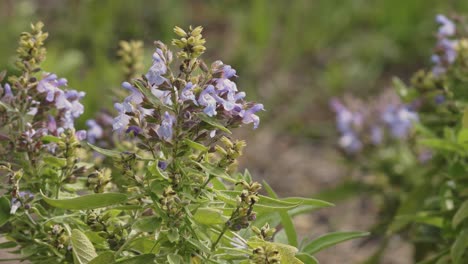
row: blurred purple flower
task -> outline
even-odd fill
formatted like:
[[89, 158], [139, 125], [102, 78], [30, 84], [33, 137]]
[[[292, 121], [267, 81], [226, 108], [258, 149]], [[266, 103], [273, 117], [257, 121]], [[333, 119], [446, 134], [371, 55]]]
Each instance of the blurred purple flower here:
[[413, 125], [413, 123], [418, 121], [418, 117], [417, 113], [409, 110], [405, 107], [388, 106], [382, 115], [382, 119], [386, 125], [390, 128], [391, 135], [396, 138], [405, 138], [409, 132], [409, 131]]
[[103, 134], [103, 129], [95, 120], [91, 119], [86, 121], [86, 124], [88, 128], [87, 133], [87, 137], [89, 142], [91, 143], [95, 143], [97, 139], [98, 139], [102, 138]]
[[344, 149], [346, 152], [351, 153], [355, 153], [361, 150], [362, 148], [362, 143], [359, 139], [354, 133], [349, 132], [344, 134], [340, 137], [339, 142], [340, 147]]
[[452, 21], [445, 16], [440, 14], [436, 16], [436, 22], [441, 25], [440, 26], [438, 32], [438, 36], [441, 37], [449, 37], [454, 35], [456, 31], [456, 27], [453, 21]]

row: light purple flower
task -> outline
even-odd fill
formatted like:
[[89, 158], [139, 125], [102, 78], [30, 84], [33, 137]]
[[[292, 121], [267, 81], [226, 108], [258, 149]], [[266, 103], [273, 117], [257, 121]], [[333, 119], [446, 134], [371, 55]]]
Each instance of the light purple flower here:
[[182, 102], [191, 100], [195, 105], [199, 106], [198, 105], [198, 101], [197, 103], [196, 98], [194, 92], [193, 93], [194, 87], [197, 85], [193, 85], [190, 81], [189, 83], [187, 83], [185, 87], [182, 91], [180, 95], [180, 99]]
[[436, 16], [436, 20], [439, 25], [440, 23], [440, 26], [438, 32], [438, 36], [441, 37], [449, 37], [454, 35], [456, 31], [456, 27], [454, 22], [447, 18], [446, 16], [440, 14]]
[[123, 82], [122, 85], [123, 88], [131, 92], [131, 94], [123, 100], [125, 101], [123, 102], [133, 103], [137, 105], [141, 104], [143, 101], [143, 97], [142, 93], [128, 82]]
[[204, 113], [211, 117], [211, 116], [215, 116], [217, 114], [216, 109], [216, 100], [214, 96], [215, 94], [215, 90], [214, 86], [210, 85], [209, 85], [201, 92], [199, 97], [198, 102], [200, 105], [205, 106], [204, 111]]
[[133, 110], [132, 106], [129, 104], [124, 102], [123, 104], [117, 103], [114, 104], [115, 109], [119, 111], [119, 115], [113, 119], [113, 130], [120, 132], [127, 127], [130, 121], [131, 117], [125, 114], [128, 112], [132, 112]]
[[95, 143], [97, 139], [98, 139], [102, 138], [103, 134], [103, 129], [95, 120], [91, 119], [86, 121], [86, 124], [88, 128], [87, 133], [87, 137], [89, 142], [91, 143]]
[[169, 106], [173, 104], [171, 96], [171, 92], [167, 90], [163, 90], [165, 91], [155, 88], [157, 87], [151, 87], [151, 93], [155, 96], [164, 104]]
[[80, 141], [85, 140], [87, 136], [87, 131], [85, 130], [80, 130], [75, 132], [75, 137]]
[[11, 102], [14, 98], [14, 96], [12, 92], [11, 87], [7, 82], [4, 86], [4, 93], [2, 99], [1, 97], [1, 101], [6, 102]]
[[146, 78], [151, 85], [155, 85], [158, 86], [167, 80], [162, 75], [166, 74], [167, 70], [166, 62], [161, 49], [157, 49], [155, 53], [153, 55], [153, 64], [146, 75], [145, 74]]
[[59, 88], [59, 87], [68, 85], [67, 84], [67, 80], [63, 78], [59, 79], [57, 79], [57, 75], [53, 74], [49, 74], [37, 83], [37, 90], [41, 93], [47, 93], [46, 98], [47, 102], [53, 102], [55, 98], [56, 93], [64, 92]]
[[171, 140], [173, 135], [173, 131], [172, 127], [175, 121], [175, 118], [166, 111], [164, 114], [162, 122], [160, 126], [158, 127], [156, 132], [160, 138], [166, 141], [170, 141]]
[[258, 126], [260, 121], [258, 116], [254, 114], [261, 110], [264, 110], [264, 108], [263, 104], [256, 104], [247, 110], [242, 110], [239, 115], [242, 117], [242, 122], [245, 124], [253, 123], [254, 124], [254, 128], [255, 130]]
[[230, 77], [235, 77], [236, 75], [236, 70], [234, 69], [229, 65], [224, 65], [222, 71], [222, 78], [227, 79], [232, 78]]
[[339, 144], [341, 148], [342, 148], [349, 153], [355, 153], [361, 150], [363, 146], [362, 143], [357, 136], [353, 133], [349, 132], [342, 135], [339, 140]]
[[70, 104], [68, 111], [69, 110], [72, 117], [75, 118], [79, 117], [80, 115], [84, 113], [84, 106], [78, 101], [81, 100], [85, 95], [85, 93], [81, 91], [79, 92], [75, 90], [70, 90], [65, 93], [65, 96]]
[[413, 123], [418, 121], [418, 117], [417, 113], [410, 111], [405, 107], [401, 107], [397, 108], [393, 106], [389, 106], [382, 115], [382, 120], [387, 124], [390, 129], [391, 134], [393, 137], [401, 139], [406, 137], [410, 130], [413, 125]]

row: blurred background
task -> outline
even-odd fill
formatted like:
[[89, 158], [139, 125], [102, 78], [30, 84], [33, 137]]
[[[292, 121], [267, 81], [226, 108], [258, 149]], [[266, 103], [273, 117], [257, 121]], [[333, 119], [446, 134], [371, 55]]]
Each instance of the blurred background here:
[[[108, 0], [0, 0], [0, 68], [13, 72], [14, 54], [19, 33], [29, 29], [29, 24], [38, 20], [43, 21], [50, 36], [47, 42], [48, 54], [44, 68], [68, 79], [70, 87], [87, 92], [85, 100], [86, 110], [80, 122], [81, 126], [100, 108], [112, 109], [112, 89], [118, 89], [123, 79], [116, 52], [119, 40], [144, 40], [148, 67], [155, 39], [169, 43], [173, 37], [172, 28], [176, 25], [186, 28], [190, 25], [203, 25], [208, 50], [204, 58], [221, 60], [237, 69], [239, 88], [247, 92], [249, 98], [265, 104], [267, 111], [261, 114], [262, 123], [259, 129], [252, 131], [250, 126], [237, 132], [241, 136], [247, 138], [248, 146], [241, 165], [249, 170], [258, 179], [267, 179], [280, 194], [327, 198], [337, 202], [337, 206], [298, 219], [297, 224], [303, 237], [313, 237], [331, 230], [366, 230], [372, 223], [376, 212], [366, 197], [347, 199], [326, 196], [328, 190], [338, 185], [347, 174], [337, 150], [334, 117], [328, 106], [330, 98], [348, 93], [366, 98], [390, 86], [392, 76], [397, 75], [406, 81], [416, 69], [429, 64], [436, 31], [435, 15], [439, 13], [449, 14], [468, 12], [468, 0], [289, 0], [204, 0], [150, 0], [144, 1]], [[322, 263], [357, 263], [373, 252], [373, 244], [352, 241], [325, 251], [318, 256]], [[385, 263], [410, 263], [411, 249], [398, 241], [393, 241]]]

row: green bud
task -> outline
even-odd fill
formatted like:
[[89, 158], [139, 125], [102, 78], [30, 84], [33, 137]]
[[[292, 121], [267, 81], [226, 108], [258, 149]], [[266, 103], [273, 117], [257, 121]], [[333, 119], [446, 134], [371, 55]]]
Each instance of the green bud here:
[[177, 26], [175, 26], [173, 30], [175, 34], [176, 34], [181, 37], [186, 37], [187, 35], [187, 33], [181, 28]]

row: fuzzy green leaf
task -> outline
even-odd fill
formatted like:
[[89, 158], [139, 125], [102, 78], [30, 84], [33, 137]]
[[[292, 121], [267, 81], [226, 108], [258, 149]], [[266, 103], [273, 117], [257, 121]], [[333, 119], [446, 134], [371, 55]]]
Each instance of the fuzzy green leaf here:
[[116, 262], [118, 264], [147, 264], [154, 263], [155, 254], [145, 254], [143, 255], [141, 255], [124, 260]]
[[193, 217], [195, 221], [201, 224], [208, 225], [224, 224], [228, 219], [227, 217], [223, 216], [223, 212], [220, 210], [209, 208], [198, 208]]
[[111, 252], [104, 252], [89, 262], [88, 264], [108, 264], [115, 263], [115, 261], [114, 254]]
[[76, 210], [86, 210], [99, 208], [108, 206], [122, 203], [126, 201], [128, 197], [124, 194], [118, 193], [110, 193], [94, 194], [86, 195], [74, 198], [66, 199], [52, 199], [47, 197], [41, 193], [45, 202], [54, 207], [63, 209]]
[[75, 264], [87, 264], [92, 260], [97, 257], [97, 254], [93, 245], [89, 240], [86, 235], [79, 230], [75, 229], [73, 231], [72, 229], [71, 241], [73, 252], [74, 259]]
[[10, 201], [4, 196], [3, 195], [0, 199], [0, 227], [4, 225], [9, 220], [10, 216]]
[[462, 258], [468, 247], [468, 230], [466, 229], [459, 233], [456, 240], [453, 244], [451, 248], [450, 254], [454, 264], [461, 264], [465, 263], [466, 259], [465, 257], [465, 261], [462, 262]]
[[462, 204], [458, 210], [455, 214], [452, 220], [452, 226], [455, 228], [463, 221], [468, 218], [468, 200], [462, 203]]
[[105, 156], [117, 158], [115, 157], [121, 157], [121, 152], [114, 150], [110, 150], [101, 148], [92, 144], [88, 142], [87, 144], [95, 151]]
[[215, 128], [219, 129], [229, 134], [232, 134], [232, 132], [221, 124], [214, 118], [210, 117], [205, 114], [199, 114], [198, 117], [204, 122], [210, 125]]
[[349, 240], [366, 236], [370, 234], [367, 232], [335, 232], [333, 233], [326, 234], [312, 241], [305, 246], [302, 251], [309, 254], [313, 254], [336, 244]]
[[132, 229], [137, 231], [144, 232], [154, 232], [160, 227], [161, 223], [161, 219], [157, 217], [153, 216], [154, 217], [146, 217], [139, 219], [133, 224]]

